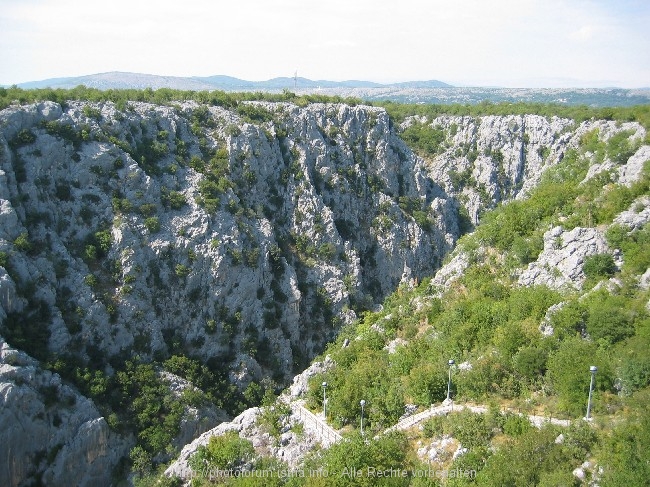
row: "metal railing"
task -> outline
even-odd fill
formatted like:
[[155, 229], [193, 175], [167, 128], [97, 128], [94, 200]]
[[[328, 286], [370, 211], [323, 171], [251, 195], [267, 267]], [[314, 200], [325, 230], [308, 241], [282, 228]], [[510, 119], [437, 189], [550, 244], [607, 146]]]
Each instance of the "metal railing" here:
[[[474, 413], [481, 414], [487, 413], [488, 408], [484, 406], [480, 406], [457, 404], [450, 404], [433, 407], [409, 417], [405, 418], [386, 430], [386, 432], [397, 430], [405, 430], [431, 417], [446, 414], [450, 412], [467, 409]], [[502, 409], [502, 413], [510, 412], [524, 416], [536, 427], [540, 427], [545, 423], [549, 423], [560, 426], [566, 427], [571, 424], [571, 420], [563, 420], [554, 418], [550, 416], [527, 415], [520, 412], [518, 413], [509, 409]]]
[[293, 410], [300, 420], [302, 421], [305, 428], [313, 432], [320, 440], [324, 447], [326, 447], [341, 440], [343, 437], [332, 428], [310, 411], [300, 404], [296, 404]]

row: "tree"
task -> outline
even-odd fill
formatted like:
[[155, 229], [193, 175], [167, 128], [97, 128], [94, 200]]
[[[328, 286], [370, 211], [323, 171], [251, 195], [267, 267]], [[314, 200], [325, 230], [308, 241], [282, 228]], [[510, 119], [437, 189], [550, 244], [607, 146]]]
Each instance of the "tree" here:
[[324, 482], [318, 482], [319, 479], [308, 479], [307, 485], [324, 485], [337, 487], [386, 485], [391, 486], [409, 486], [409, 478], [400, 476], [378, 478], [375, 472], [385, 472], [391, 469], [405, 471], [409, 466], [406, 453], [409, 442], [403, 433], [395, 432], [372, 439], [365, 439], [359, 435], [354, 434], [346, 439], [333, 445], [323, 453], [320, 459], [316, 458], [307, 464], [308, 468], [314, 471], [321, 469], [328, 475]]
[[533, 382], [542, 377], [546, 370], [546, 366], [548, 355], [548, 351], [537, 347], [531, 346], [520, 349], [513, 359], [513, 367], [515, 372], [521, 377], [529, 382]]
[[599, 390], [606, 390], [610, 388], [612, 383], [611, 372], [608, 360], [604, 353], [600, 353], [595, 343], [578, 338], [571, 338], [562, 342], [557, 350], [549, 356], [547, 377], [558, 396], [560, 408], [574, 416], [582, 415], [587, 402], [590, 380], [589, 369], [591, 365], [595, 365], [599, 368], [595, 388]]
[[437, 367], [429, 363], [424, 363], [413, 368], [406, 379], [406, 393], [418, 404], [424, 406], [428, 406], [433, 403], [441, 401], [445, 398], [448, 380], [446, 372], [442, 367]]
[[[554, 472], [562, 463], [567, 464], [566, 459], [562, 457], [561, 446], [555, 443], [558, 432], [555, 428], [545, 427], [540, 430], [533, 429], [523, 435], [516, 440], [507, 443], [493, 455], [487, 459], [485, 466], [477, 475], [476, 484], [480, 486], [501, 486], [524, 487], [538, 484], [544, 472]], [[571, 468], [569, 463], [566, 468]]]
[[634, 325], [627, 309], [628, 302], [624, 297], [618, 296], [614, 296], [605, 292], [601, 292], [590, 298], [586, 326], [587, 331], [592, 339], [597, 340], [604, 340], [612, 344], [620, 341], [634, 334]]
[[14, 244], [17, 250], [24, 252], [30, 252], [32, 249], [32, 244], [29, 239], [29, 236], [27, 232], [23, 232], [14, 240]]
[[628, 487], [638, 485], [647, 485], [647, 480], [650, 476], [650, 462], [648, 462], [648, 452], [650, 452], [650, 417], [647, 413], [647, 406], [650, 402], [650, 395], [649, 391], [644, 391], [633, 402], [634, 410], [624, 423], [616, 427], [612, 435], [603, 444], [600, 457], [604, 472], [600, 485], [604, 487]]
[[147, 474], [151, 471], [153, 465], [152, 460], [152, 455], [140, 446], [136, 446], [131, 449], [129, 456], [131, 460], [132, 464], [132, 469], [141, 477]]
[[[635, 391], [650, 385], [650, 337], [637, 332], [637, 334], [620, 345], [625, 352], [621, 355], [621, 364], [617, 372], [621, 380], [621, 392], [626, 395], [629, 395]], [[641, 331], [644, 324], [646, 330], [650, 330], [650, 319], [646, 319], [638, 328]]]

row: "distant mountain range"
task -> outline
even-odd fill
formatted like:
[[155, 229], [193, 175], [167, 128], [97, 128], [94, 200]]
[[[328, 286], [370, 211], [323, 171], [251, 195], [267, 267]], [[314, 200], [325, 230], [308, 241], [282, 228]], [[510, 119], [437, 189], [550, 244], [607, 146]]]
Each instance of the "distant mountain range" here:
[[186, 77], [164, 76], [125, 72], [109, 72], [76, 77], [53, 78], [39, 81], [34, 81], [18, 84], [19, 87], [27, 89], [46, 88], [73, 88], [80, 85], [99, 89], [150, 88], [154, 89], [163, 88], [186, 90], [216, 90], [230, 91], [253, 90], [305, 90], [341, 88], [441, 88], [452, 86], [437, 80], [423, 81], [413, 81], [390, 84], [382, 84], [368, 81], [352, 80], [338, 82], [325, 80], [312, 80], [300, 77], [295, 78], [285, 77], [274, 78], [266, 81], [250, 81], [228, 76], [220, 75], [204, 77]]
[[383, 84], [369, 81], [351, 80], [346, 81], [312, 80], [306, 78], [279, 77], [264, 81], [250, 81], [223, 75], [203, 77], [177, 77], [125, 72], [109, 72], [76, 77], [55, 78], [18, 84], [23, 89], [49, 88], [72, 88], [81, 85], [102, 90], [113, 89], [155, 89], [166, 88], [182, 90], [217, 90], [235, 92], [255, 91], [280, 92], [286, 89], [299, 94], [317, 93], [330, 96], [352, 97], [367, 101], [388, 100], [407, 103], [448, 104], [474, 104], [486, 101], [497, 103], [515, 103], [519, 102], [550, 103], [599, 107], [629, 106], [650, 103], [650, 89], [592, 88], [517, 88], [483, 87], [456, 87], [437, 80], [421, 81], [411, 81], [389, 84]]

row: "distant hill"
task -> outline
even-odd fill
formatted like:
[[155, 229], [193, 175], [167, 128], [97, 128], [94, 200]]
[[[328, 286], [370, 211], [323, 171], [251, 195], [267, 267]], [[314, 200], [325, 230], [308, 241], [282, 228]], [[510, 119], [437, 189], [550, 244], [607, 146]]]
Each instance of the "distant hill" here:
[[[164, 76], [125, 72], [109, 72], [84, 76], [49, 79], [18, 84], [19, 87], [28, 89], [45, 88], [60, 88], [67, 89], [82, 85], [92, 88], [103, 89], [122, 89], [167, 88], [185, 90], [205, 90], [222, 89], [207, 81], [200, 78]], [[246, 83], [235, 78], [230, 78], [241, 83]], [[235, 81], [230, 83], [235, 86]]]
[[356, 80], [340, 81], [318, 80], [314, 81], [306, 78], [279, 77], [264, 81], [250, 81], [223, 75], [217, 75], [205, 77], [186, 77], [164, 76], [125, 72], [108, 72], [84, 76], [56, 78], [20, 83], [19, 87], [27, 89], [46, 88], [72, 88], [80, 85], [100, 89], [119, 89], [166, 88], [186, 90], [212, 90], [217, 89], [227, 91], [250, 90], [264, 90], [338, 88], [388, 88], [392, 87], [407, 88], [433, 88], [450, 87], [452, 86], [437, 80], [423, 81], [411, 81], [403, 83], [387, 84], [382, 84], [369, 81]]
[[419, 81], [410, 81], [386, 84], [360, 80], [333, 81], [327, 80], [312, 80], [301, 77], [279, 77], [263, 81], [251, 81], [223, 75], [200, 77], [187, 77], [165, 76], [125, 72], [109, 72], [76, 77], [58, 78], [22, 83], [17, 86], [26, 89], [49, 88], [69, 89], [81, 85], [102, 90], [115, 89], [158, 89], [163, 88], [199, 91], [219, 90], [229, 92], [281, 92], [286, 89], [301, 95], [315, 93], [332, 96], [351, 97], [367, 101], [389, 100], [394, 102], [432, 104], [475, 104], [487, 101], [494, 103], [552, 103], [564, 105], [585, 105], [593, 107], [614, 107], [650, 104], [650, 89], [592, 88], [514, 88], [492, 87], [455, 87], [437, 80]]

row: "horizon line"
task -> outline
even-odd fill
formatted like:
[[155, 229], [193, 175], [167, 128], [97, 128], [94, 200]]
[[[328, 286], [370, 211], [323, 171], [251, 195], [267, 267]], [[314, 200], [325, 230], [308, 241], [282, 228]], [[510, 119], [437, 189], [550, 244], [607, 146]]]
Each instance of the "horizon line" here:
[[[575, 85], [555, 86], [540, 85], [534, 86], [526, 85], [508, 86], [491, 83], [487, 84], [475, 84], [459, 83], [453, 84], [436, 78], [420, 79], [408, 79], [401, 81], [395, 81], [385, 82], [359, 78], [350, 78], [338, 80], [334, 79], [314, 79], [300, 76], [296, 79], [314, 82], [321, 82], [340, 83], [353, 82], [370, 83], [387, 87], [408, 83], [419, 83], [436, 82], [448, 85], [443, 87], [435, 87], [440, 89], [453, 88], [509, 89], [574, 90], [594, 89], [649, 90], [650, 86], [640, 86], [628, 88], [613, 84], [611, 85], [603, 84], [599, 86], [597, 81], [594, 85], [584, 85], [577, 80], [570, 80], [580, 83]], [[256, 80], [240, 78], [236, 76], [220, 74], [206, 75], [208, 76], [192, 75], [187, 76], [175, 75], [155, 74], [129, 71], [113, 70], [87, 74], [68, 76], [56, 76], [8, 84], [0, 84], [0, 87], [7, 88], [28, 84], [52, 81], [67, 80], [112, 74], [135, 75], [162, 78], [168, 78], [192, 80], [203, 80], [215, 77], [231, 78], [242, 82], [259, 84], [281, 79], [293, 80], [295, 76], [276, 76], [271, 78]], [[365, 87], [370, 89], [373, 87]]]

